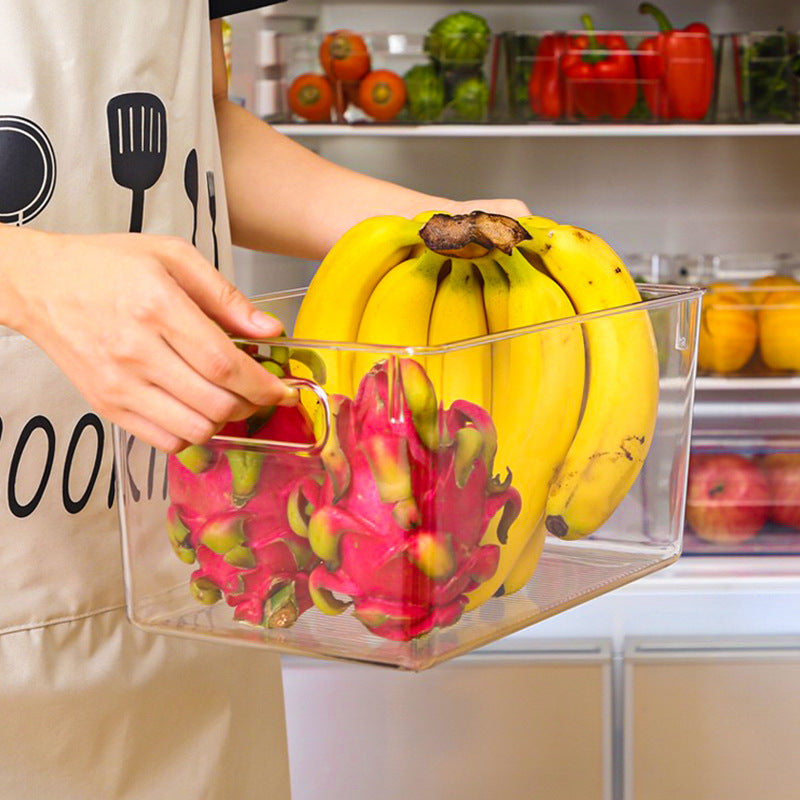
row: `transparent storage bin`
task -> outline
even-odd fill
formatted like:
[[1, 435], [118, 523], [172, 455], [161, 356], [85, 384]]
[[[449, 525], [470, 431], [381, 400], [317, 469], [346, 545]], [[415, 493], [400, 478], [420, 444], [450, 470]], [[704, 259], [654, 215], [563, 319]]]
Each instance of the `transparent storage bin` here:
[[[283, 363], [300, 391], [301, 406], [280, 412], [301, 418], [300, 424], [266, 427], [248, 438], [247, 423], [230, 426], [205, 446], [170, 460], [121, 430], [114, 430], [128, 615], [133, 623], [149, 631], [230, 642], [285, 652], [420, 670], [469, 651], [671, 564], [681, 553], [684, 498], [694, 388], [697, 329], [701, 291], [691, 287], [645, 285], [641, 303], [436, 347], [383, 347], [292, 339], [239, 342], [256, 357]], [[426, 374], [456, 373], [505, 347], [541, 343], [561, 335], [650, 324], [657, 347], [653, 383], [654, 413], [649, 448], [631, 457], [637, 445], [623, 436], [620, 461], [639, 460], [638, 477], [605, 522], [581, 539], [567, 540], [545, 532], [539, 523], [547, 482], [524, 478], [532, 460], [545, 457], [540, 442], [555, 429], [551, 422], [512, 423], [462, 397], [437, 397], [437, 402], [424, 402]], [[259, 297], [257, 305], [282, 319], [291, 333], [304, 289]], [[358, 396], [345, 384], [333, 385], [321, 364], [344, 358], [361, 378]], [[514, 552], [514, 569], [495, 587], [497, 563]], [[254, 427], [275, 421], [265, 411]], [[519, 590], [505, 592], [516, 573]], [[515, 475], [505, 468], [511, 462], [523, 469]]]
[[625, 261], [633, 274], [645, 280], [705, 286], [698, 354], [698, 376], [720, 378], [791, 378], [800, 374], [800, 253], [732, 253], [728, 254], [637, 254], [628, 256]]
[[800, 438], [797, 434], [756, 436], [725, 432], [708, 432], [694, 437], [692, 442], [688, 483], [684, 554], [689, 555], [783, 555], [800, 553]]
[[426, 34], [399, 32], [351, 32], [356, 50], [368, 59], [370, 72], [387, 71], [388, 87], [395, 92], [398, 81], [406, 100], [396, 113], [374, 111], [375, 105], [358, 96], [367, 79], [351, 79], [347, 77], [333, 77], [329, 82], [332, 92], [331, 112], [327, 120], [308, 120], [292, 109], [289, 99], [295, 81], [311, 73], [322, 77], [325, 73], [320, 57], [320, 49], [327, 33], [280, 34], [278, 38], [278, 47], [282, 105], [274, 120], [288, 122], [329, 122], [351, 124], [373, 124], [486, 123], [492, 119], [494, 99], [492, 67], [496, 38], [489, 35], [485, 56], [474, 58], [448, 59], [432, 48]]
[[[712, 56], [710, 60], [690, 56], [670, 63], [651, 42], [657, 31], [594, 31], [595, 40], [587, 43], [587, 31], [530, 30], [500, 33], [498, 75], [502, 75], [509, 119], [516, 122], [625, 123], [714, 122], [720, 40], [719, 35], [711, 34]], [[623, 75], [583, 74], [568, 62], [604, 57], [628, 59], [628, 68]], [[688, 92], [705, 82], [709, 89], [697, 108], [695, 103], [675, 105], [674, 96], [667, 88], [671, 79], [670, 70], [682, 71]], [[683, 32], [676, 34], [690, 41], [700, 38], [703, 34]]]
[[748, 123], [771, 122], [800, 122], [800, 55], [798, 51], [798, 33], [778, 29], [774, 31], [753, 31], [730, 34], [728, 45], [730, 52], [727, 62], [732, 64], [735, 81], [737, 105], [740, 120]]

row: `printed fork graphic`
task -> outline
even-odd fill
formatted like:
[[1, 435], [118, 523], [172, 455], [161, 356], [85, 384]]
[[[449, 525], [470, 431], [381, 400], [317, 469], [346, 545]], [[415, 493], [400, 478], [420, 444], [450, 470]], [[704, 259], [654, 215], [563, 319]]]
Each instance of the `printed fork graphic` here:
[[112, 173], [116, 183], [132, 191], [133, 195], [129, 230], [133, 232], [142, 232], [144, 192], [154, 185], [162, 173], [166, 159], [167, 131], [166, 110], [159, 98], [149, 93], [127, 93], [112, 97], [107, 106], [107, 114]]

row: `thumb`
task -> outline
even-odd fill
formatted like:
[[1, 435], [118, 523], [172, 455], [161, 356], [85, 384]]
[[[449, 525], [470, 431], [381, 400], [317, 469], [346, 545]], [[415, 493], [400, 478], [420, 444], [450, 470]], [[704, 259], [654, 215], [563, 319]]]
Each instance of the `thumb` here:
[[222, 299], [221, 312], [215, 319], [230, 333], [251, 338], [268, 338], [280, 336], [284, 330], [284, 325], [277, 317], [256, 307], [244, 294], [233, 285], [229, 283], [226, 294]]
[[221, 276], [218, 276], [223, 283], [218, 287], [217, 301], [206, 307], [199, 303], [205, 312], [229, 333], [251, 338], [267, 338], [280, 336], [284, 329], [283, 323], [276, 317], [259, 309], [234, 285]]
[[215, 321], [225, 330], [230, 333], [251, 338], [266, 338], [279, 336], [285, 328], [279, 319], [259, 309], [232, 283], [219, 272], [192, 247], [188, 259], [172, 260], [170, 271], [173, 277], [206, 315]]

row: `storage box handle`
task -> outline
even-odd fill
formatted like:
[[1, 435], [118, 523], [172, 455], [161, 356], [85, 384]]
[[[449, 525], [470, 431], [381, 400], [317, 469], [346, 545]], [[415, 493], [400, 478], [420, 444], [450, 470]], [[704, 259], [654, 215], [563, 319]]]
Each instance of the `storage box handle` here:
[[224, 435], [215, 435], [211, 441], [232, 443], [251, 450], [262, 450], [266, 448], [305, 454], [311, 454], [319, 452], [327, 442], [331, 428], [331, 412], [329, 400], [326, 392], [315, 382], [304, 378], [288, 377], [283, 380], [286, 385], [297, 388], [298, 391], [307, 390], [313, 393], [319, 402], [323, 412], [323, 431], [317, 440], [311, 443], [274, 440], [270, 439], [255, 439], [243, 437]]

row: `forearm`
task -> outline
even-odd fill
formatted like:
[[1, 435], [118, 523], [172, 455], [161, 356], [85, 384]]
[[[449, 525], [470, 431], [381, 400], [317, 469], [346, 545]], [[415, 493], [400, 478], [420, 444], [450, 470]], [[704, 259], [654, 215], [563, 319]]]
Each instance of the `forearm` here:
[[33, 307], [40, 302], [41, 298], [35, 290], [38, 282], [34, 273], [40, 263], [52, 257], [47, 251], [52, 251], [55, 234], [44, 233], [32, 228], [24, 228], [0, 224], [0, 324], [26, 334], [29, 321], [33, 315]]
[[355, 172], [328, 161], [275, 130], [245, 110], [225, 100], [217, 101], [217, 114], [223, 158], [225, 179], [234, 243], [245, 247], [316, 259], [321, 258], [342, 233], [361, 219], [380, 214], [397, 214], [409, 217], [424, 210], [448, 210], [449, 202], [405, 187]]
[[358, 222], [370, 216], [393, 214], [410, 217], [423, 211], [438, 210], [456, 214], [479, 209], [516, 217], [530, 213], [524, 203], [514, 199], [454, 200], [427, 194], [350, 170], [320, 157], [227, 99], [227, 81], [220, 22], [216, 20], [211, 23], [213, 87], [228, 205], [234, 243], [247, 248], [320, 260], [343, 233]]

